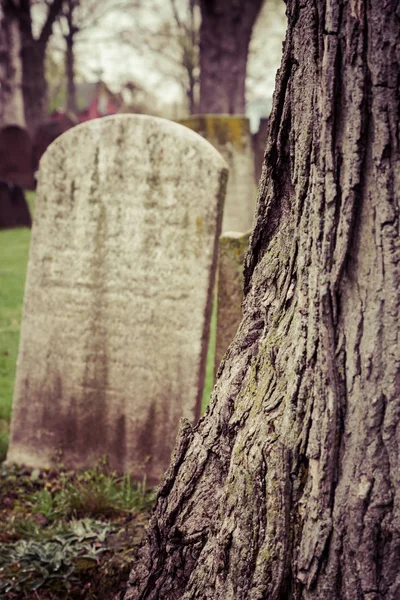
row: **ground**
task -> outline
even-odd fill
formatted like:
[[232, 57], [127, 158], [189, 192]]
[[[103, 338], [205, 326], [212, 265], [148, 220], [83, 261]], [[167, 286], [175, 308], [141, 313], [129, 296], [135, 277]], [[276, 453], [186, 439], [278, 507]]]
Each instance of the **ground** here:
[[154, 496], [144, 485], [132, 483], [128, 477], [118, 478], [107, 471], [106, 459], [92, 470], [77, 474], [67, 472], [58, 464], [54, 470], [38, 471], [3, 465], [0, 469], [0, 597], [6, 600], [19, 599], [62, 600], [82, 598], [89, 600], [102, 600], [106, 598], [119, 598], [118, 594], [124, 588], [148, 519]]

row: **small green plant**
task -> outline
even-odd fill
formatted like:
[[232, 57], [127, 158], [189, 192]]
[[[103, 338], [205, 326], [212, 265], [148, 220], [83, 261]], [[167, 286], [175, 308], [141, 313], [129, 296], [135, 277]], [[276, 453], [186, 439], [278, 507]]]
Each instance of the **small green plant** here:
[[64, 587], [68, 589], [72, 582], [77, 582], [77, 570], [84, 560], [86, 567], [97, 563], [100, 554], [106, 551], [105, 541], [108, 535], [116, 530], [115, 526], [86, 519], [82, 521], [75, 521], [71, 523], [68, 531], [54, 536], [51, 540], [38, 542], [34, 539], [26, 540], [20, 540], [11, 544], [5, 544], [0, 547], [0, 591], [16, 593], [36, 590], [55, 579], [59, 580], [58, 588]]
[[145, 484], [133, 484], [130, 479], [129, 474], [119, 478], [115, 473], [107, 473], [107, 466], [104, 462], [99, 464], [94, 468], [78, 474], [72, 479], [65, 481], [60, 497], [64, 510], [77, 517], [94, 516], [108, 516], [123, 511], [139, 511], [147, 509], [153, 501], [152, 494], [146, 491]]
[[21, 468], [15, 465], [0, 465], [0, 598], [7, 600], [27, 600], [33, 598], [41, 599], [74, 600], [83, 597], [94, 600], [102, 600], [115, 594], [126, 582], [147, 522], [154, 494], [146, 489], [145, 482], [134, 483], [128, 475], [121, 477], [109, 472], [105, 458], [92, 469], [78, 473], [68, 471], [60, 465], [57, 471]]
[[50, 522], [52, 522], [65, 516], [68, 509], [68, 504], [67, 500], [62, 493], [51, 493], [48, 488], [44, 488], [37, 492], [30, 497], [33, 507], [33, 513], [37, 515], [41, 515]]

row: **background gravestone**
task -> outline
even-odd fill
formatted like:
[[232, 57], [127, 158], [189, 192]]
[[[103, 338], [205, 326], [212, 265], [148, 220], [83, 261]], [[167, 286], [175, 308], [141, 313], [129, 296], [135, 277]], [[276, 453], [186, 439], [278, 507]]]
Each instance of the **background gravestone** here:
[[22, 188], [4, 181], [0, 181], [0, 230], [18, 227], [31, 227], [32, 221], [28, 205]]
[[244, 258], [249, 246], [250, 233], [228, 232], [220, 236], [218, 270], [218, 292], [216, 338], [214, 372], [216, 377], [220, 363], [230, 344], [234, 338], [242, 318], [243, 280], [243, 270]]
[[244, 232], [252, 228], [257, 196], [257, 189], [255, 179], [255, 162], [249, 120], [245, 116], [229, 115], [196, 115], [180, 121], [185, 126], [195, 131], [204, 137], [219, 151], [226, 161], [229, 167], [229, 179], [227, 188], [222, 227], [222, 232], [236, 231]]
[[10, 125], [0, 128], [0, 180], [9, 182], [26, 189], [34, 189], [34, 181], [32, 163], [32, 143], [29, 133], [24, 129], [16, 125]]
[[8, 461], [33, 466], [48, 465], [58, 450], [63, 452], [62, 460], [68, 467], [85, 467], [106, 453], [112, 470], [128, 471], [139, 478], [145, 474], [152, 485], [158, 481], [168, 465], [180, 417], [193, 421], [199, 416], [204, 375], [218, 239], [228, 169], [219, 153], [200, 136], [170, 121], [138, 115], [123, 115], [94, 120], [72, 129], [56, 140], [42, 156], [25, 296]]
[[34, 171], [37, 171], [39, 167], [39, 163], [42, 156], [51, 143], [61, 135], [77, 124], [69, 115], [64, 114], [56, 120], [52, 120], [39, 125], [35, 132], [33, 139], [33, 155], [32, 162]]
[[5, 229], [23, 226], [30, 227], [32, 223], [30, 212], [23, 189], [34, 189], [34, 182], [32, 164], [32, 144], [28, 132], [23, 128], [17, 125], [8, 125], [0, 128], [0, 229]]

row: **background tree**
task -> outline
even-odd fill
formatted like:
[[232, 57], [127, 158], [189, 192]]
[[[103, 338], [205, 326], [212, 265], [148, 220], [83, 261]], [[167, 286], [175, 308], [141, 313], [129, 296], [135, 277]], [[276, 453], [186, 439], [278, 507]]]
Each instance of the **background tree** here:
[[[48, 112], [47, 84], [45, 74], [45, 60], [46, 50], [52, 31], [54, 23], [59, 15], [64, 0], [40, 0], [34, 4], [42, 8], [44, 13], [44, 20], [38, 36], [34, 35], [32, 11], [33, 0], [19, 0], [19, 7], [18, 12], [20, 27], [22, 47], [21, 53], [23, 69], [23, 91], [26, 123], [29, 131], [33, 133], [39, 124], [46, 120]], [[14, 4], [16, 0], [8, 0]]]
[[[66, 85], [66, 110], [74, 114], [77, 112], [76, 99], [76, 85], [75, 81], [76, 62], [75, 58], [76, 50], [76, 44], [80, 44], [89, 38], [87, 34], [101, 28], [106, 18], [110, 16], [115, 16], [122, 18], [125, 11], [134, 11], [135, 3], [130, 0], [64, 0], [63, 8], [59, 22], [61, 32], [65, 42], [65, 63]], [[86, 44], [86, 52], [90, 44]]]
[[[216, 103], [219, 86], [224, 89], [222, 93], [224, 105], [219, 112], [234, 112], [239, 103], [235, 98], [240, 96], [240, 114], [244, 113], [245, 101], [245, 81], [255, 88], [260, 70], [257, 58], [260, 40], [265, 43], [265, 30], [269, 28], [273, 29], [271, 15], [275, 11], [279, 22], [286, 21], [282, 16], [281, 5], [284, 6], [283, 0], [270, 0], [273, 9], [266, 11], [258, 26], [259, 40], [253, 46], [251, 82], [248, 81], [247, 62], [250, 40], [252, 36], [253, 28], [264, 2], [260, 1], [206, 3], [205, 16], [200, 14], [200, 2], [196, 0], [170, 0], [166, 3], [158, 0], [150, 2], [137, 2], [132, 20], [119, 37], [126, 45], [135, 49], [145, 60], [152, 56], [151, 68], [163, 74], [164, 78], [177, 82], [187, 97], [189, 113], [199, 112], [200, 90], [200, 25], [203, 19], [205, 40], [203, 57], [206, 67], [203, 84], [204, 94], [210, 86], [210, 102]], [[274, 63], [271, 89], [272, 88], [276, 69], [276, 51], [274, 47], [270, 57]], [[219, 27], [219, 37], [216, 41], [213, 33], [215, 27]], [[157, 15], [157, 19], [149, 19], [149, 7], [153, 14]], [[203, 99], [203, 106], [206, 113], [208, 100]], [[232, 97], [233, 108], [229, 108], [229, 97]], [[209, 75], [216, 79], [206, 82]], [[282, 39], [281, 27], [277, 38]]]
[[158, 500], [141, 558], [133, 572], [126, 600], [165, 598], [244, 600], [292, 598], [296, 600], [397, 600], [400, 587], [400, 515], [399, 446], [400, 386], [398, 363], [400, 255], [399, 243], [400, 151], [398, 122], [400, 59], [400, 23], [397, 0], [361, 0], [357, 2], [287, 0], [288, 30], [275, 95], [255, 226], [245, 267], [245, 296], [242, 324], [222, 363], [208, 413], [195, 427], [183, 422], [169, 469], [158, 491]]
[[[133, 48], [141, 57], [150, 58], [153, 69], [161, 73], [164, 78], [176, 82], [183, 92], [188, 104], [188, 109], [191, 114], [197, 112], [199, 99], [199, 40], [200, 12], [198, 0], [177, 0], [142, 2], [138, 0], [132, 7], [131, 14], [132, 18], [128, 26], [118, 34], [118, 38], [126, 45]], [[157, 15], [157, 18], [149, 18], [150, 14]]]
[[67, 111], [76, 114], [76, 96], [74, 56], [74, 40], [75, 36], [79, 31], [79, 27], [75, 24], [74, 13], [76, 8], [79, 4], [79, 0], [66, 0], [64, 7], [64, 12], [67, 29], [65, 36], [66, 47], [65, 60], [65, 66], [67, 78], [67, 98], [66, 107]]
[[0, 127], [11, 124], [18, 125], [24, 127], [25, 123], [22, 87], [21, 39], [19, 28], [18, 14], [19, 2], [16, 0], [13, 3], [8, 0], [1, 0], [0, 5]]
[[200, 113], [245, 114], [245, 93], [247, 65], [249, 46], [254, 25], [264, 0], [201, 0], [200, 53]]

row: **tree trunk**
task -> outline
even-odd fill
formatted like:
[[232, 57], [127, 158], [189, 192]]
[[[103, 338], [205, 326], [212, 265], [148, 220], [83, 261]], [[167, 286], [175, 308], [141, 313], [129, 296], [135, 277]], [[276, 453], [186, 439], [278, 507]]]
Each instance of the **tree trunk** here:
[[74, 0], [68, 0], [66, 19], [68, 31], [65, 37], [66, 45], [66, 54], [65, 58], [66, 62], [67, 90], [67, 111], [75, 115], [77, 111], [76, 106], [76, 94], [75, 75], [74, 62], [75, 64], [74, 55], [74, 39], [78, 29], [75, 27], [73, 18], [74, 14], [74, 9], [76, 5]]
[[36, 41], [32, 43], [24, 43], [22, 55], [23, 61], [23, 85], [25, 112], [26, 121], [29, 132], [33, 135], [39, 125], [48, 120], [48, 103], [47, 84], [45, 76], [45, 56], [46, 48]]
[[200, 113], [229, 114], [245, 114], [245, 86], [248, 51], [253, 27], [264, 0], [201, 0], [200, 4], [202, 17], [200, 29]]
[[22, 45], [23, 83], [23, 90], [26, 122], [29, 132], [33, 135], [39, 125], [48, 119], [48, 91], [45, 73], [45, 60], [47, 44], [51, 35], [54, 23], [61, 10], [63, 0], [54, 0], [49, 6], [47, 16], [39, 37], [36, 40], [33, 35], [32, 26], [31, 4], [30, 0], [20, 0], [21, 8], [19, 12], [19, 17]]
[[189, 114], [193, 115], [198, 112], [199, 79], [197, 73], [199, 66], [199, 50], [198, 29], [196, 25], [195, 11], [198, 6], [198, 0], [189, 0], [190, 27], [188, 35], [190, 36], [190, 59], [186, 63], [185, 56], [183, 61], [188, 75], [188, 85], [187, 92], [189, 108]]
[[400, 151], [398, 120], [400, 23], [397, 0], [317, 0], [306, 2], [287, 0], [288, 30], [276, 89], [259, 196], [258, 214], [245, 267], [245, 296], [242, 324], [220, 367], [209, 410], [195, 427], [183, 422], [168, 472], [158, 491], [158, 500], [140, 560], [133, 572], [125, 599], [324, 600], [397, 600], [400, 596], [400, 471], [398, 467], [400, 400], [399, 354], [399, 219]]
[[22, 91], [22, 74], [21, 51], [21, 42], [17, 16], [18, 3], [11, 4], [8, 0], [1, 0], [0, 5], [0, 127], [11, 124], [25, 127], [23, 98]]

